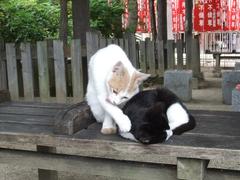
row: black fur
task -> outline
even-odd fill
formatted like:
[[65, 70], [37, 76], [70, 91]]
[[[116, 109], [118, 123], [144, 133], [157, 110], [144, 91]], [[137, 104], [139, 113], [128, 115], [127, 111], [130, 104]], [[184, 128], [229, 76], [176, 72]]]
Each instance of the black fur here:
[[177, 135], [181, 134], [186, 131], [193, 129], [195, 126], [195, 120], [193, 116], [189, 113], [187, 109], [181, 101], [176, 95], [166, 88], [150, 90], [140, 92], [130, 99], [123, 108], [123, 112], [128, 116], [132, 123], [132, 127], [130, 131], [134, 136], [138, 140], [142, 143], [146, 144], [150, 144], [157, 143], [165, 141], [167, 134], [165, 130], [170, 129], [166, 113], [168, 108], [173, 104], [178, 103], [186, 110], [189, 116], [189, 122], [178, 127], [173, 130], [173, 134], [177, 134]]

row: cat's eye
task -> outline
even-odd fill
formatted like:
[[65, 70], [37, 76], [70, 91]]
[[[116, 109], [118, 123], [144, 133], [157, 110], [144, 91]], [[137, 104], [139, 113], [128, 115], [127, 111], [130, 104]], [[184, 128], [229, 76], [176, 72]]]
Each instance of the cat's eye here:
[[125, 99], [125, 100], [129, 98], [125, 96], [121, 98], [124, 99]]

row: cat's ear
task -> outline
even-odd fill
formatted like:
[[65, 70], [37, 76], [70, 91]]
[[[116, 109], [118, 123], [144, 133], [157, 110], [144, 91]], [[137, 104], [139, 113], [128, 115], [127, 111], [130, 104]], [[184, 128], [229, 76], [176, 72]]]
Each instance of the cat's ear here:
[[139, 85], [144, 81], [148, 79], [151, 75], [151, 74], [142, 73], [138, 71], [136, 75], [136, 83]]
[[118, 61], [113, 67], [112, 72], [114, 73], [118, 73], [122, 72], [124, 67], [122, 62], [120, 61]]

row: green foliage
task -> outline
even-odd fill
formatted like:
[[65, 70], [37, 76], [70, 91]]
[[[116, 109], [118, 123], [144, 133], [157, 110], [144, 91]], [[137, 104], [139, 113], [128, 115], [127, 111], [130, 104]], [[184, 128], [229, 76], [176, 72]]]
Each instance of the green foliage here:
[[123, 32], [122, 25], [122, 15], [124, 11], [124, 7], [122, 1], [123, 0], [112, 0], [111, 5], [110, 3], [109, 5], [107, 0], [91, 0], [90, 3], [90, 14], [91, 18], [90, 23], [92, 28], [99, 30], [104, 36], [109, 37], [122, 37], [122, 30]]
[[41, 2], [34, 0], [3, 0], [0, 3], [0, 38], [4, 39], [7, 43], [8, 42], [33, 41], [42, 40], [47, 37], [57, 37], [57, 34], [59, 26], [59, 7], [51, 4], [49, 0], [42, 0]]

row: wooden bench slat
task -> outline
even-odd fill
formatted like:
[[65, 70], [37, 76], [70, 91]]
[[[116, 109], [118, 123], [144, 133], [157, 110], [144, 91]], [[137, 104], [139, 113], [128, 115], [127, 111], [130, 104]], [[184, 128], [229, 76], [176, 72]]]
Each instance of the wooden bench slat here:
[[8, 102], [4, 102], [0, 103], [0, 107], [4, 106], [8, 106], [23, 107], [41, 108], [60, 109], [65, 108], [69, 106], [68, 104], [51, 103], [47, 103], [33, 102], [27, 102], [23, 101], [25, 102], [17, 101], [6, 101]]
[[154, 52], [154, 43], [152, 40], [151, 42], [149, 38], [147, 38], [146, 41], [146, 59], [148, 63], [148, 73], [153, 74], [151, 75], [155, 75], [156, 73], [155, 57]]
[[0, 123], [1, 123], [24, 124], [41, 125], [53, 125], [54, 123], [54, 118], [46, 116], [45, 117], [34, 115], [21, 115], [21, 114], [17, 116], [16, 115], [8, 114], [0, 114]]
[[15, 114], [16, 116], [20, 114], [25, 115], [23, 114], [29, 115], [33, 114], [41, 116], [55, 116], [58, 111], [58, 108], [57, 110], [55, 109], [38, 108], [24, 107], [18, 108], [20, 107], [10, 107], [12, 106], [8, 107], [3, 106], [1, 107], [0, 108], [0, 113], [5, 114]]
[[53, 134], [53, 126], [51, 125], [44, 125], [36, 124], [38, 125], [32, 124], [27, 124], [19, 123], [14, 125], [11, 123], [1, 123], [0, 121], [0, 131], [3, 132], [7, 132], [20, 133], [18, 134], [25, 133], [37, 134], [41, 133], [48, 134]]

